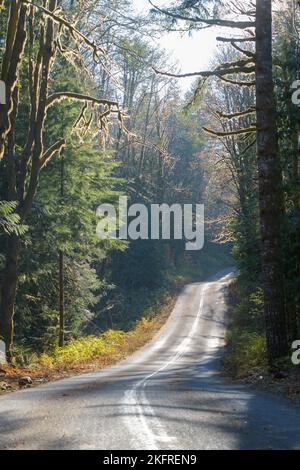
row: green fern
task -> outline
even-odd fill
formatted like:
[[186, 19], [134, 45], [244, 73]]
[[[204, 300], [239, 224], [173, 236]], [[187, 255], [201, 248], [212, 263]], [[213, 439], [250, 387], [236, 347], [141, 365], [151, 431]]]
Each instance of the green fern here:
[[0, 201], [0, 232], [2, 231], [10, 235], [15, 234], [19, 236], [25, 233], [28, 227], [20, 223], [20, 219], [19, 215], [15, 211], [17, 206], [17, 202], [13, 201]]

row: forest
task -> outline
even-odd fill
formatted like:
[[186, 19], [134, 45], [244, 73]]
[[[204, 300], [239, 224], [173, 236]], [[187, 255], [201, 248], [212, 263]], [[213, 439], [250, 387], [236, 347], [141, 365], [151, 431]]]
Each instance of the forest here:
[[[1, 291], [0, 336], [6, 346], [6, 357], [11, 366], [39, 374], [39, 370], [98, 367], [113, 363], [147, 342], [164, 323], [181, 287], [189, 282], [201, 282], [223, 268], [235, 266], [236, 275], [230, 291], [232, 317], [227, 337], [226, 365], [234, 375], [245, 374], [250, 370], [271, 371], [291, 368], [292, 344], [299, 339], [300, 315], [300, 104], [298, 100], [300, 85], [300, 9], [297, 1], [289, 0], [275, 1], [179, 0], [172, 2], [146, 2], [145, 12], [138, 12], [132, 0], [0, 0], [0, 79], [5, 85], [5, 99], [0, 105], [0, 276]], [[117, 204], [120, 196], [127, 196], [130, 204], [205, 204], [205, 245], [202, 251], [186, 252], [184, 240], [141, 240], [99, 239], [96, 234], [97, 219], [96, 212], [100, 204]], [[181, 70], [172, 56], [157, 41], [160, 35], [176, 31], [188, 36], [208, 28], [215, 28], [218, 47], [208, 69], [200, 71]], [[182, 92], [181, 83], [185, 78], [194, 79], [188, 92]], [[204, 45], [200, 43], [198, 50], [192, 51], [196, 63]]]

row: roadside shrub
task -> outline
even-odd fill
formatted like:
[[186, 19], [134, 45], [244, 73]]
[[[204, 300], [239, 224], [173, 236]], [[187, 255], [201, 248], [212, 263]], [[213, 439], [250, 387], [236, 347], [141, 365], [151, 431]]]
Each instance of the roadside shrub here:
[[256, 332], [241, 331], [240, 329], [234, 328], [227, 335], [228, 352], [225, 359], [225, 366], [235, 375], [240, 377], [248, 375], [251, 373], [257, 373], [265, 371], [267, 367], [267, 353], [265, 336]]

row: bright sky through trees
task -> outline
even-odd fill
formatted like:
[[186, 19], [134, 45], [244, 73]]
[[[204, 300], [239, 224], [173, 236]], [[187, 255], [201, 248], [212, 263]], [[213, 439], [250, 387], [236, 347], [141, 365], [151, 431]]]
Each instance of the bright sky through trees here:
[[[170, 33], [162, 36], [159, 41], [160, 46], [171, 52], [175, 62], [177, 62], [182, 72], [193, 72], [205, 69], [208, 67], [210, 61], [213, 57], [217, 47], [216, 38], [217, 33], [221, 32], [213, 28], [205, 29], [203, 31], [195, 32], [190, 37], [186, 32], [185, 34], [175, 33]], [[151, 7], [148, 0], [133, 0], [133, 4], [138, 12], [142, 12], [146, 14]], [[179, 79], [179, 84], [184, 91], [187, 91], [194, 80], [194, 78]], [[169, 3], [164, 0], [157, 0], [156, 3], [159, 6], [164, 6]]]

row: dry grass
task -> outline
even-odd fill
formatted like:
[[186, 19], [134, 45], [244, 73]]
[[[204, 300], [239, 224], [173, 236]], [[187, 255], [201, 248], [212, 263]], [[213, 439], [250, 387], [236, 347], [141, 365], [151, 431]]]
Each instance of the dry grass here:
[[58, 348], [51, 354], [33, 355], [29, 366], [13, 366], [3, 365], [0, 369], [0, 394], [10, 391], [16, 390], [20, 388], [19, 381], [21, 378], [28, 377], [32, 378], [32, 386], [51, 381], [96, 370], [100, 370], [115, 364], [124, 359], [149, 342], [161, 328], [168, 318], [176, 302], [176, 295], [169, 295], [156, 316], [150, 319], [142, 319], [133, 330], [127, 333], [111, 330], [98, 337], [94, 336], [84, 337], [78, 340], [74, 340], [63, 348]]

